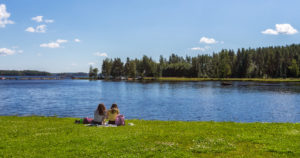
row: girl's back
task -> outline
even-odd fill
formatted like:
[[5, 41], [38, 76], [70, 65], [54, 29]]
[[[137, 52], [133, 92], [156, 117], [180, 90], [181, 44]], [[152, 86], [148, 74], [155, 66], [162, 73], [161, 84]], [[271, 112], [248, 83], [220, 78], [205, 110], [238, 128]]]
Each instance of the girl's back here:
[[108, 112], [108, 120], [111, 121], [115, 121], [118, 114], [119, 114], [119, 110], [117, 109], [110, 109]]
[[104, 121], [105, 117], [104, 113], [103, 115], [100, 115], [98, 110], [95, 110], [94, 113], [94, 121], [96, 122], [100, 122]]
[[98, 107], [94, 112], [94, 118], [93, 122], [97, 124], [104, 124], [105, 119], [106, 115], [106, 109], [104, 105], [105, 104], [99, 104]]

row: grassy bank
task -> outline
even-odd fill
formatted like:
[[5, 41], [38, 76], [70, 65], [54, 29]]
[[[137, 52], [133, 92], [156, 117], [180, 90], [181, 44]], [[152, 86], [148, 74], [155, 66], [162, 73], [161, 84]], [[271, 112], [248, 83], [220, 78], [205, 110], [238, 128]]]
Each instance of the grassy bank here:
[[148, 157], [164, 157], [197, 157], [201, 156], [206, 157], [212, 157], [216, 156], [227, 157], [238, 157], [242, 156], [249, 157], [300, 157], [300, 124], [284, 123], [264, 123], [198, 122], [162, 121], [153, 121], [133, 120], [127, 121], [135, 124], [135, 126], [113, 127], [86, 127], [82, 125], [74, 124], [74, 118], [36, 117], [28, 117], [0, 116], [0, 157]]
[[165, 81], [247, 81], [264, 82], [300, 82], [300, 78], [285, 78], [287, 79], [279, 78], [271, 78], [267, 79], [259, 78], [190, 78], [172, 77], [162, 77], [158, 78], [148, 77], [144, 77], [144, 80], [148, 80]]

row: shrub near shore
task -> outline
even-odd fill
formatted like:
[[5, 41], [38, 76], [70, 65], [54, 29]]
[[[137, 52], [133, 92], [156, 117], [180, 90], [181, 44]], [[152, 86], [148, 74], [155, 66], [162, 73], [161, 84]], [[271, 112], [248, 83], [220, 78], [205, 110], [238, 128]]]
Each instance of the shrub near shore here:
[[0, 157], [154, 157], [216, 157], [214, 156], [227, 157], [296, 157], [300, 156], [300, 123], [244, 123], [222, 122], [193, 122], [171, 121], [159, 121], [127, 120], [136, 126], [126, 126], [114, 128], [94, 127], [87, 127], [73, 123], [75, 118], [38, 117], [34, 116], [30, 117], [0, 116]]

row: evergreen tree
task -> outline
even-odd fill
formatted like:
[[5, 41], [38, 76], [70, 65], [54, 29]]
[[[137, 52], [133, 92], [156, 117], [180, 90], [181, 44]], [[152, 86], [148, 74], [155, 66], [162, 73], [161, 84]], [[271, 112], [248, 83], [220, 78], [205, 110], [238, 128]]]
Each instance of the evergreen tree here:
[[89, 72], [89, 78], [92, 78], [93, 76], [93, 69], [92, 65], [90, 65]]
[[106, 78], [104, 79], [109, 79], [111, 75], [112, 69], [112, 60], [107, 58], [104, 60], [103, 59], [102, 68], [102, 75]]
[[[169, 55], [168, 60], [161, 56], [160, 56], [158, 64], [150, 57], [144, 55], [141, 59], [130, 60], [128, 57], [124, 66], [120, 58], [113, 59], [104, 59], [102, 66], [102, 74], [107, 78], [111, 76], [115, 77], [119, 77], [123, 75], [130, 77], [140, 76], [143, 77], [197, 77], [224, 78], [230, 77], [247, 78], [266, 78], [270, 77], [275, 78], [280, 77], [284, 78], [289, 77], [299, 77], [300, 53], [300, 45], [292, 45], [281, 47], [268, 47], [253, 49], [252, 48], [246, 49], [238, 49], [236, 53], [232, 50], [222, 50], [218, 53], [214, 53], [211, 55], [204, 54], [193, 57], [186, 56], [185, 58], [174, 54]], [[91, 66], [90, 71], [94, 69]]]
[[288, 67], [289, 71], [290, 71], [291, 77], [298, 77], [299, 73], [299, 68], [297, 63], [295, 59], [293, 59], [291, 64], [292, 65]]
[[112, 64], [112, 69], [111, 74], [114, 78], [121, 77], [123, 74], [123, 63], [120, 58], [116, 58], [116, 60], [115, 58]]

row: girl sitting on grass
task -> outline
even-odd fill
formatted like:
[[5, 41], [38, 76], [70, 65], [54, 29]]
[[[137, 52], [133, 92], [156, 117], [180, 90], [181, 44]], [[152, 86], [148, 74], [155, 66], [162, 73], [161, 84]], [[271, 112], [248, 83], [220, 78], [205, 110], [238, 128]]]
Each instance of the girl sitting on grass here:
[[108, 110], [107, 115], [108, 120], [109, 120], [108, 124], [115, 124], [115, 121], [118, 114], [119, 116], [119, 110], [117, 104], [112, 104], [111, 108], [112, 109]]
[[105, 119], [107, 115], [106, 109], [103, 103], [102, 103], [98, 105], [98, 107], [94, 112], [94, 120], [92, 122], [93, 124], [104, 125], [105, 123]]

